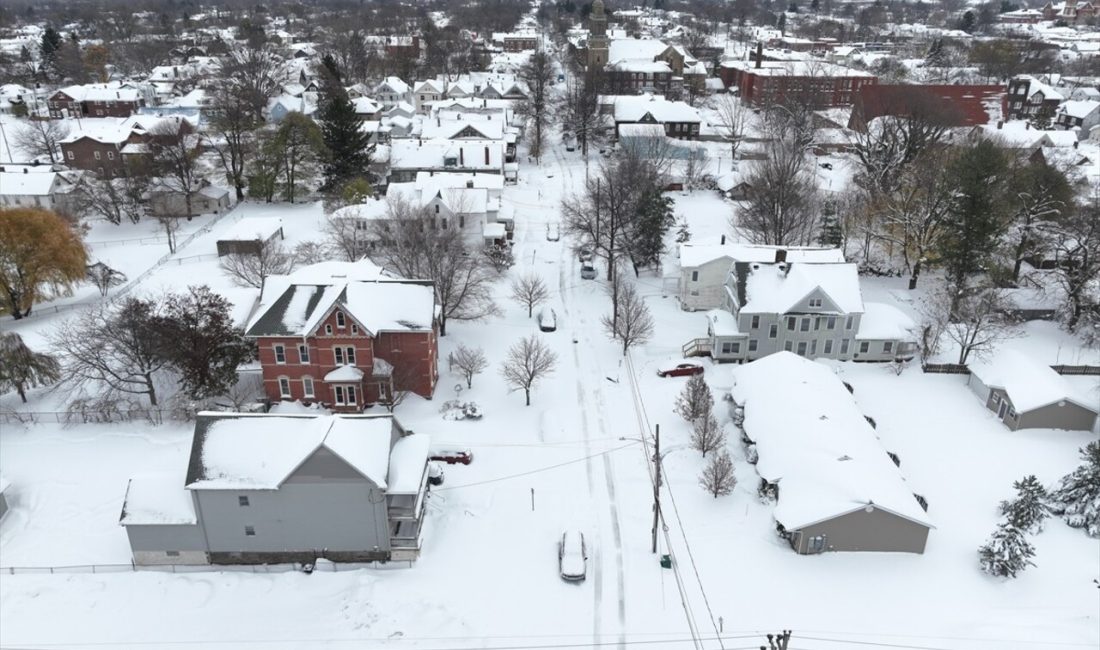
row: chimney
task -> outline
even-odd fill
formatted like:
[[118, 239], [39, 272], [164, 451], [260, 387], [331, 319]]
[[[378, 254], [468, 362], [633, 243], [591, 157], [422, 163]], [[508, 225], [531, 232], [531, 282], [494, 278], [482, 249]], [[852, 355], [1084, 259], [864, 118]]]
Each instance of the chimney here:
[[1002, 121], [998, 121], [997, 124], [997, 129], [1000, 130], [1003, 128], [1004, 122]]
[[1030, 124], [1029, 122], [1025, 122], [1025, 130], [1030, 130]]
[[488, 146], [484, 147], [485, 164], [487, 167], [490, 163], [490, 150]]
[[762, 42], [758, 42], [757, 46], [755, 67], [759, 70], [762, 66], [762, 56], [763, 46]]
[[472, 180], [467, 180], [466, 185], [467, 189], [473, 189], [474, 185], [474, 181]]
[[786, 262], [787, 256], [787, 250], [779, 248], [775, 250], [775, 263], [782, 263]]
[[723, 245], [725, 245], [726, 241], [726, 236], [724, 233], [721, 237], [720, 243]]

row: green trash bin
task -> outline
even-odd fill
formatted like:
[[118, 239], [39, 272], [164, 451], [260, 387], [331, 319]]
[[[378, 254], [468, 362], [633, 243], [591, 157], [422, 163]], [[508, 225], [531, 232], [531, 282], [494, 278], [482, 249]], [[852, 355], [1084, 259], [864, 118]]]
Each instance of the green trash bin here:
[[670, 554], [663, 554], [660, 560], [660, 564], [662, 568], [669, 569], [672, 567], [672, 560]]

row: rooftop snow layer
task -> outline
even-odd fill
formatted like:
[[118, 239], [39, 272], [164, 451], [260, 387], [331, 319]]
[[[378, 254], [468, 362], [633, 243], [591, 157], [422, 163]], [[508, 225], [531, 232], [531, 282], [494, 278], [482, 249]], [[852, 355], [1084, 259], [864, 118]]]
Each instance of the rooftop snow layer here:
[[733, 369], [734, 385], [732, 393], [736, 402], [744, 406], [744, 431], [756, 444], [759, 456], [756, 468], [762, 478], [779, 486], [779, 497], [774, 514], [776, 520], [790, 531], [863, 509], [871, 505], [928, 527], [932, 524], [898, 468], [889, 457], [851, 395], [829, 367], [788, 352], [779, 352]]
[[1072, 402], [1094, 412], [1100, 411], [1096, 404], [1080, 396], [1066, 380], [1051, 368], [1016, 350], [1003, 349], [990, 359], [975, 361], [969, 364], [970, 372], [990, 388], [1003, 388], [1017, 412], [1026, 412], [1063, 401]]
[[121, 525], [189, 525], [197, 522], [191, 494], [186, 490], [180, 476], [172, 474], [163, 474], [130, 478], [120, 518]]
[[282, 227], [282, 219], [277, 217], [246, 217], [241, 219], [224, 233], [219, 239], [223, 241], [232, 240], [248, 241], [255, 240], [266, 241], [278, 232]]
[[843, 252], [837, 248], [785, 247], [732, 243], [728, 244], [680, 244], [680, 263], [682, 268], [700, 266], [711, 261], [725, 257], [732, 261], [751, 262], [774, 262], [776, 250], [785, 250], [787, 262], [806, 263], [845, 263]]
[[864, 306], [864, 311], [856, 338], [867, 340], [915, 340], [914, 335], [917, 326], [910, 317], [892, 305], [881, 303], [866, 302]]
[[363, 476], [379, 487], [385, 488], [393, 420], [390, 416], [231, 415], [204, 413], [198, 417], [186, 485], [188, 489], [277, 490], [293, 472], [322, 446], [338, 456]]
[[857, 264], [813, 264], [787, 263], [784, 270], [780, 264], [754, 263], [748, 273], [745, 286], [746, 302], [741, 310], [750, 313], [770, 313], [783, 314], [790, 311], [817, 289], [824, 293], [836, 306], [841, 313], [858, 313], [864, 311], [858, 276]]
[[394, 445], [389, 457], [389, 469], [387, 494], [415, 494], [419, 493], [428, 457], [430, 442], [430, 436], [423, 434], [412, 434], [398, 439]]

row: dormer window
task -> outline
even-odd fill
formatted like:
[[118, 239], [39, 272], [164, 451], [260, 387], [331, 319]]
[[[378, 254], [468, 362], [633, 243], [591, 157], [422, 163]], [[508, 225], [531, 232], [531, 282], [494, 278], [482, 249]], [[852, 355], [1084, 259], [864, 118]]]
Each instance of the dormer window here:
[[822, 298], [813, 298], [809, 300], [809, 306], [812, 308], [820, 308], [822, 305]]
[[338, 328], [342, 329], [346, 327], [346, 323], [345, 314], [340, 311], [336, 311], [336, 323]]

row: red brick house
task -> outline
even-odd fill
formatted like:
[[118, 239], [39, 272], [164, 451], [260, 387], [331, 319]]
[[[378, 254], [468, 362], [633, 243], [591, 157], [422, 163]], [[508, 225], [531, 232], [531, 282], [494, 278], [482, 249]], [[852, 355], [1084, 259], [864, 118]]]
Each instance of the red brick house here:
[[866, 130], [867, 124], [879, 117], [888, 116], [907, 117], [920, 113], [927, 119], [935, 120], [939, 125], [952, 127], [975, 126], [996, 122], [1002, 118], [1005, 90], [1002, 85], [941, 85], [878, 84], [862, 87], [856, 97], [847, 128], [862, 131]]
[[1042, 9], [1044, 19], [1056, 21], [1060, 20], [1070, 24], [1086, 23], [1095, 17], [1100, 9], [1098, 3], [1090, 1], [1067, 0], [1059, 3], [1048, 2]]
[[136, 116], [125, 120], [106, 119], [82, 121], [80, 130], [71, 134], [59, 142], [65, 163], [68, 167], [92, 172], [101, 178], [111, 178], [125, 175], [127, 163], [144, 155], [140, 145], [150, 137], [149, 132], [159, 124], [168, 121], [175, 123], [181, 133], [192, 133], [193, 129], [187, 120], [174, 116], [162, 118], [152, 116]]
[[306, 278], [310, 283], [294, 282], [315, 267], [307, 267], [293, 276], [268, 277], [259, 308], [245, 332], [257, 342], [265, 390], [271, 401], [292, 400], [321, 404], [338, 411], [353, 412], [390, 398], [396, 391], [409, 390], [430, 400], [438, 378], [438, 321], [433, 287], [430, 282], [387, 279], [380, 276], [367, 280], [348, 279], [347, 275], [316, 284], [320, 277]]
[[781, 62], [732, 60], [723, 62], [719, 68], [719, 76], [729, 90], [737, 89], [744, 102], [755, 106], [762, 106], [794, 100], [819, 109], [851, 105], [863, 87], [877, 84], [877, 78], [868, 73], [829, 63], [814, 61], [787, 61]]
[[102, 84], [89, 84], [80, 86], [70, 86], [59, 90], [48, 98], [47, 103], [52, 118], [115, 117], [128, 117], [137, 112], [145, 103], [139, 92], [133, 88], [110, 87]]

